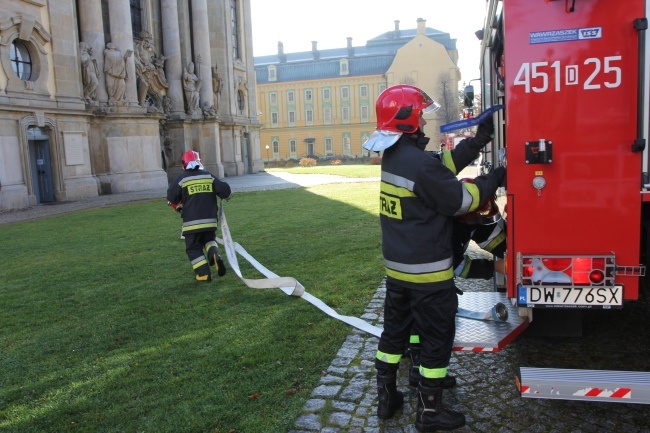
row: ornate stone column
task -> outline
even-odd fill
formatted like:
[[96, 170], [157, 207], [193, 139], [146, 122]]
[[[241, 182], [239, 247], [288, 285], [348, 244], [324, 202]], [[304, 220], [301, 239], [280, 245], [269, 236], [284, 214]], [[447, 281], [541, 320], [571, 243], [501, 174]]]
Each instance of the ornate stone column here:
[[97, 96], [98, 101], [104, 106], [108, 99], [105, 82], [103, 77], [104, 61], [103, 51], [105, 47], [104, 41], [103, 24], [101, 6], [101, 0], [85, 0], [78, 3], [80, 27], [81, 35], [80, 34], [81, 41], [87, 43], [92, 49], [92, 54], [96, 59], [100, 72], [101, 77], [98, 81]]
[[185, 116], [184, 104], [184, 100], [182, 80], [183, 68], [181, 56], [181, 51], [179, 25], [179, 18], [176, 0], [161, 0], [162, 27], [163, 45], [163, 54], [166, 58], [165, 67], [165, 71], [169, 86], [167, 94], [171, 101], [171, 111], [172, 117], [181, 118]]
[[[130, 5], [128, 0], [112, 0], [108, 2], [111, 37], [111, 41], [123, 55], [130, 51], [133, 52], [134, 48], [131, 20]], [[130, 107], [138, 107], [136, 77], [135, 66], [132, 54], [127, 60], [127, 72], [128, 76], [126, 80], [126, 98]]]
[[[192, 12], [194, 45], [194, 52], [196, 57], [194, 60], [197, 74], [202, 81], [202, 86], [200, 92], [200, 107], [204, 108], [204, 102], [207, 101], [209, 105], [213, 105], [213, 92], [211, 74], [212, 61], [210, 53], [210, 37], [208, 15], [207, 0], [192, 0], [191, 4], [192, 8]], [[200, 63], [198, 57], [200, 55]]]

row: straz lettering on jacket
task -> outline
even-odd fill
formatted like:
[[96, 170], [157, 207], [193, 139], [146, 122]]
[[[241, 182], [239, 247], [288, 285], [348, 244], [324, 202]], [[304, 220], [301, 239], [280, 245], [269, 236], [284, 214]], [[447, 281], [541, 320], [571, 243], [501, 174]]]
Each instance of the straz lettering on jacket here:
[[[414, 197], [415, 195], [411, 190], [403, 186], [397, 186], [382, 180], [380, 191], [380, 213], [390, 218], [402, 220], [402, 198], [410, 197]], [[403, 181], [398, 183], [408, 183], [406, 179], [395, 176], [383, 174], [382, 178], [390, 178], [394, 181]]]
[[197, 179], [186, 182], [185, 181], [183, 186], [187, 188], [187, 191], [189, 195], [200, 193], [213, 193], [213, 182], [211, 178], [206, 179]]

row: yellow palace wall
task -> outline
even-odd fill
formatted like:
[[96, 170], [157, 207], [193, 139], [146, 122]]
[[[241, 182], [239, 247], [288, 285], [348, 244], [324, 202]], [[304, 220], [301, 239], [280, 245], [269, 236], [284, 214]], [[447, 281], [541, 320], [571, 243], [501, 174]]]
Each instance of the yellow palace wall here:
[[[258, 107], [260, 114], [260, 131], [262, 156], [264, 160], [276, 160], [299, 159], [311, 153], [305, 138], [313, 139], [313, 154], [320, 157], [345, 155], [354, 158], [369, 154], [361, 148], [362, 143], [372, 134], [376, 127], [375, 102], [382, 90], [386, 88], [386, 80], [380, 75], [350, 77], [344, 76], [335, 79], [298, 81], [258, 84]], [[313, 109], [313, 121], [308, 125], [306, 110]], [[328, 106], [331, 110], [331, 121], [328, 125], [325, 119], [325, 113]], [[342, 112], [345, 106], [349, 108], [349, 120], [344, 121]], [[290, 152], [290, 140], [295, 140], [296, 148], [295, 152]], [[295, 111], [295, 121], [290, 125], [289, 112]], [[306, 99], [305, 91], [312, 91], [312, 101]], [[277, 123], [272, 123], [272, 111], [277, 113]], [[330, 99], [325, 99], [324, 89], [329, 89]], [[272, 93], [276, 93], [277, 103], [272, 105]], [[326, 141], [331, 138], [331, 150], [326, 148]], [[288, 101], [291, 90], [294, 94], [294, 101]], [[348, 88], [348, 98], [342, 96], [345, 88]], [[349, 146], [343, 146], [349, 139]], [[364, 86], [368, 92], [362, 93]]]

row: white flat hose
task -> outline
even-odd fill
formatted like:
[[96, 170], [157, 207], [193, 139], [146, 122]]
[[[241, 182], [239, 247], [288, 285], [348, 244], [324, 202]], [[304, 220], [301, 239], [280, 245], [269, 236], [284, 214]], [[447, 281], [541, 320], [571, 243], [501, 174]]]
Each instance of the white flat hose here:
[[[330, 316], [356, 328], [379, 338], [383, 329], [372, 325], [362, 319], [349, 316], [344, 316], [339, 314], [320, 300], [307, 292], [305, 290], [301, 283], [292, 277], [280, 277], [266, 268], [250, 255], [240, 244], [233, 242], [224, 211], [224, 204], [222, 200], [219, 212], [220, 218], [221, 232], [224, 239], [216, 238], [217, 242], [223, 245], [225, 250], [228, 261], [231, 267], [238, 276], [248, 287], [258, 289], [278, 288], [288, 295], [302, 298]], [[252, 279], [244, 278], [238, 265], [237, 253], [247, 260], [254, 268], [267, 277], [264, 279]]]

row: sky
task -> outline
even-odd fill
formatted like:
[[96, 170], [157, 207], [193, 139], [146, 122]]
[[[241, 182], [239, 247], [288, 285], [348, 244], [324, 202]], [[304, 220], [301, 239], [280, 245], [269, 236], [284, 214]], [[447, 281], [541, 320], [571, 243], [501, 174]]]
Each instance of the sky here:
[[277, 54], [278, 41], [283, 43], [285, 53], [311, 51], [312, 47], [311, 41], [318, 41], [317, 49], [341, 48], [347, 46], [347, 37], [352, 37], [352, 46], [363, 46], [368, 40], [395, 29], [395, 20], [400, 20], [399, 29], [416, 29], [418, 17], [425, 19], [427, 27], [449, 33], [452, 39], [456, 39], [459, 56], [458, 64], [462, 74], [461, 83], [479, 77], [480, 42], [473, 33], [483, 28], [486, 0], [251, 0], [253, 47], [254, 56]]

